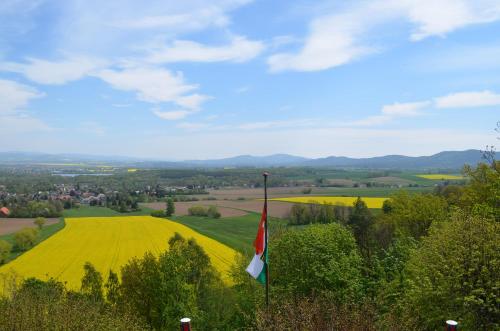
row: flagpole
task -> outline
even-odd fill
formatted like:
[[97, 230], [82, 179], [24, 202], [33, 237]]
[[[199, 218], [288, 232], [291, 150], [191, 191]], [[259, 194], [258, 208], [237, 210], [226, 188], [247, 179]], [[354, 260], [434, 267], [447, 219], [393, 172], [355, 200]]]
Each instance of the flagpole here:
[[265, 286], [266, 292], [266, 307], [270, 306], [269, 305], [269, 273], [268, 260], [267, 262], [268, 256], [268, 224], [267, 199], [268, 201], [267, 192], [267, 178], [269, 174], [266, 172], [263, 173], [264, 181], [265, 205], [264, 207], [265, 209], [265, 241], [266, 257], [265, 262], [266, 282]]

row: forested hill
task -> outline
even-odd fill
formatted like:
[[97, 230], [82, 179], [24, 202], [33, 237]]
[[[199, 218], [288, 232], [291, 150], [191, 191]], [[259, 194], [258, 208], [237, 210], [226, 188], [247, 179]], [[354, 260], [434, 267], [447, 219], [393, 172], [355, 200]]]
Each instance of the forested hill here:
[[478, 150], [468, 150], [464, 151], [445, 151], [429, 156], [423, 156], [415, 157], [399, 155], [392, 155], [368, 158], [359, 158], [337, 157], [333, 156], [329, 157], [311, 160], [303, 163], [304, 165], [315, 166], [355, 167], [358, 168], [397, 168], [412, 169], [435, 168], [439, 168], [460, 169], [464, 164], [475, 165], [482, 160], [482, 153]]
[[366, 158], [353, 158], [341, 156], [332, 156], [314, 159], [284, 154], [277, 154], [266, 156], [241, 155], [229, 158], [202, 160], [171, 161], [115, 156], [100, 156], [73, 154], [51, 154], [16, 152], [0, 152], [0, 164], [35, 164], [40, 163], [81, 164], [101, 164], [131, 166], [142, 168], [212, 168], [235, 167], [328, 167], [355, 168], [388, 169], [461, 169], [464, 164], [475, 165], [482, 160], [482, 152], [472, 149], [463, 151], [445, 151], [429, 156], [417, 156], [391, 155]]

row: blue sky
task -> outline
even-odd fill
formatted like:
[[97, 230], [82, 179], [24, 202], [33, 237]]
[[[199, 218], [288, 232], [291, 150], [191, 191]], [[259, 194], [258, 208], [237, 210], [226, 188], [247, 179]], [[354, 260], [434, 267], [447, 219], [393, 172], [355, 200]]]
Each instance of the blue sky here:
[[247, 154], [260, 155], [287, 153], [311, 157], [338, 155], [361, 157], [390, 154], [427, 155], [441, 151], [480, 148], [497, 143], [493, 129], [500, 117], [500, 2], [496, 0], [402, 0], [342, 1], [186, 0], [182, 1], [80, 0], [2, 0], [0, 7], [0, 151], [27, 151], [132, 156], [165, 159], [205, 159]]

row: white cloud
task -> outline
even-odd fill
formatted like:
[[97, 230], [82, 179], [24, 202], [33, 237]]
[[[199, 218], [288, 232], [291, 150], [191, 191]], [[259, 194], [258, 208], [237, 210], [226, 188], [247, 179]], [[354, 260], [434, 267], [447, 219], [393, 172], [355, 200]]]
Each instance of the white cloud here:
[[[0, 79], [0, 114], [6, 114], [13, 113], [27, 106], [30, 100], [44, 96], [44, 94], [29, 86], [12, 81], [8, 80]], [[3, 123], [1, 127], [4, 127]]]
[[177, 120], [182, 119], [186, 117], [192, 113], [193, 112], [185, 110], [169, 111], [164, 111], [154, 110], [153, 113], [157, 116], [165, 120]]
[[500, 105], [500, 94], [495, 93], [488, 90], [483, 91], [475, 92], [466, 92], [452, 93], [445, 96], [439, 97], [435, 99], [435, 104], [437, 108], [463, 108], [476, 107], [493, 106]]
[[208, 100], [212, 99], [212, 97], [204, 95], [198, 94], [193, 94], [186, 96], [182, 96], [176, 99], [176, 104], [183, 107], [193, 110], [197, 110], [200, 108], [201, 104]]
[[129, 51], [132, 46], [161, 36], [174, 39], [183, 34], [191, 33], [211, 28], [226, 28], [230, 22], [229, 13], [250, 1], [246, 0], [213, 0], [209, 2], [198, 0], [168, 1], [162, 0], [149, 0], [146, 5], [142, 1], [132, 0], [87, 0], [85, 1], [64, 1], [57, 7], [60, 12], [56, 23], [57, 31], [56, 48], [74, 52], [91, 52], [100, 56], [119, 55], [123, 52]]
[[[230, 19], [226, 13], [249, 2], [249, 0], [216, 0], [206, 3], [195, 0], [184, 0], [182, 3], [178, 2], [154, 1], [150, 2], [147, 7], [142, 5], [134, 7], [135, 11], [129, 11], [121, 9], [119, 13], [108, 25], [116, 28], [137, 30], [150, 29], [157, 29], [172, 30], [181, 32], [196, 31], [212, 26], [217, 27], [225, 27], [230, 23]], [[121, 1], [117, 1], [114, 3], [121, 3]]]
[[[268, 62], [271, 71], [276, 72], [285, 70], [308, 71], [322, 70], [345, 64], [364, 55], [374, 52], [374, 48], [360, 44], [356, 41], [360, 36], [368, 27], [368, 16], [366, 21], [360, 21], [358, 16], [366, 16], [355, 11], [354, 13], [337, 14], [319, 17], [313, 20], [310, 25], [310, 32], [301, 50], [297, 53], [279, 53], [269, 57]], [[364, 9], [358, 9], [364, 12]]]
[[420, 114], [418, 111], [430, 105], [430, 101], [420, 101], [422, 102], [402, 103], [397, 102], [389, 105], [384, 105], [382, 109], [382, 113], [386, 115], [393, 116], [415, 116]]
[[119, 90], [135, 92], [138, 99], [151, 103], [172, 102], [184, 106], [191, 104], [198, 106], [201, 102], [202, 96], [198, 95], [185, 95], [199, 87], [196, 85], [190, 85], [185, 83], [184, 78], [181, 72], [173, 73], [168, 70], [157, 67], [132, 67], [118, 70], [106, 69], [96, 73], [96, 76], [108, 83], [114, 88]]
[[0, 133], [0, 137], [5, 136], [3, 139], [7, 139], [6, 135], [11, 134], [23, 133], [35, 131], [48, 131], [52, 129], [42, 121], [33, 117], [25, 112], [24, 109], [31, 100], [45, 96], [44, 94], [29, 86], [12, 81], [0, 79], [0, 122], [1, 128]]
[[317, 17], [312, 20], [309, 27], [309, 32], [301, 49], [296, 52], [277, 53], [269, 57], [268, 62], [271, 71], [275, 72], [287, 70], [304, 71], [315, 71], [327, 69], [342, 65], [377, 51], [380, 47], [370, 43], [369, 37], [376, 35], [375, 30], [382, 27], [402, 21], [408, 21], [414, 25], [413, 31], [409, 34], [412, 41], [418, 41], [431, 36], [443, 36], [455, 30], [474, 24], [493, 22], [500, 19], [500, 3], [496, 0], [405, 0], [397, 1], [379, 0], [374, 1], [351, 3], [340, 12], [336, 7], [336, 12]]
[[50, 61], [33, 58], [28, 58], [26, 63], [20, 63], [6, 62], [0, 63], [0, 71], [6, 71], [19, 73], [23, 75], [27, 78], [37, 83], [44, 84], [57, 85], [80, 79], [105, 65], [104, 61], [96, 59], [83, 57], [73, 57], [58, 61]]
[[500, 19], [500, 3], [495, 0], [416, 0], [412, 1], [407, 1], [407, 14], [410, 21], [416, 24], [416, 28], [411, 35], [411, 39], [415, 41], [421, 40], [430, 36], [443, 36], [450, 32], [468, 25], [492, 22]]
[[247, 61], [257, 56], [263, 51], [264, 47], [263, 43], [259, 41], [251, 41], [244, 37], [238, 36], [232, 38], [230, 44], [221, 46], [209, 46], [196, 42], [184, 40], [176, 40], [170, 45], [164, 46], [152, 51], [147, 60], [153, 63], [188, 62], [218, 62], [222, 61], [243, 62]]
[[381, 114], [377, 115], [369, 116], [365, 118], [351, 122], [343, 123], [343, 126], [375, 126], [385, 124], [397, 118], [402, 117], [408, 117], [417, 116], [421, 114], [419, 111], [424, 108], [429, 107], [432, 103], [429, 101], [422, 101], [418, 102], [414, 102], [402, 103], [397, 102], [389, 105], [384, 105], [381, 110]]

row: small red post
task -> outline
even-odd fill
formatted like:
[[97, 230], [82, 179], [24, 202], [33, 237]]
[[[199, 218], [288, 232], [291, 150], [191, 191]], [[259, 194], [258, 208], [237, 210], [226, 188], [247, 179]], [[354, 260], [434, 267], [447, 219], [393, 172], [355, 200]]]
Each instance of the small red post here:
[[189, 318], [182, 318], [180, 321], [180, 330], [183, 331], [191, 331], [191, 323], [190, 325], [191, 319]]
[[459, 323], [453, 320], [447, 320], [446, 323], [446, 331], [457, 331], [458, 324]]

